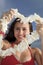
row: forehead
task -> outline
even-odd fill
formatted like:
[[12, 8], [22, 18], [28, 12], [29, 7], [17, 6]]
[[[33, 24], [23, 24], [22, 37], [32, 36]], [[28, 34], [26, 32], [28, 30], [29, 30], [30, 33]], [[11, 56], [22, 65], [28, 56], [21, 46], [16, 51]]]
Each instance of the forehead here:
[[17, 22], [15, 25], [15, 27], [28, 27], [29, 29], [29, 23], [23, 23]]

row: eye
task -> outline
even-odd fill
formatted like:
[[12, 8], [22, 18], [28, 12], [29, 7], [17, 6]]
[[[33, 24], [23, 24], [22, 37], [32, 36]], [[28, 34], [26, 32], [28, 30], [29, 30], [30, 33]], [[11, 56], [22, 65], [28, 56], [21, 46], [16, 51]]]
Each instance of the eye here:
[[16, 30], [20, 30], [20, 28], [16, 28]]
[[23, 27], [23, 31], [26, 31], [28, 29], [24, 28]]

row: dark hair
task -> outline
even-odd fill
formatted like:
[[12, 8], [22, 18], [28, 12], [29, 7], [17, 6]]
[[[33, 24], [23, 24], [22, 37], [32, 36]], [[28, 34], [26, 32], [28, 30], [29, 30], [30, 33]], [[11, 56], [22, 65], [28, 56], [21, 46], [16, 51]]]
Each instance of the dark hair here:
[[[19, 18], [17, 18], [14, 20], [13, 21], [8, 27], [8, 33], [7, 31], [3, 40], [7, 40], [11, 43], [15, 41], [16, 39], [14, 36], [14, 27], [16, 23], [16, 22], [20, 22], [22, 20]], [[32, 25], [29, 21], [30, 33], [33, 31], [32, 26]]]

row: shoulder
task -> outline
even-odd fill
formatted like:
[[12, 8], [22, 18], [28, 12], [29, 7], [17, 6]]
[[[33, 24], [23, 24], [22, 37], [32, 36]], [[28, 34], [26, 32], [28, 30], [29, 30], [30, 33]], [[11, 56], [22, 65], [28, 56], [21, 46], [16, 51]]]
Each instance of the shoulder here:
[[38, 55], [42, 55], [42, 51], [38, 48], [32, 48], [32, 53], [35, 55], [33, 56]]
[[33, 52], [34, 58], [38, 65], [42, 65], [42, 51], [38, 48], [32, 48]]
[[41, 54], [41, 50], [38, 48], [32, 48], [32, 50], [36, 53], [37, 52]]

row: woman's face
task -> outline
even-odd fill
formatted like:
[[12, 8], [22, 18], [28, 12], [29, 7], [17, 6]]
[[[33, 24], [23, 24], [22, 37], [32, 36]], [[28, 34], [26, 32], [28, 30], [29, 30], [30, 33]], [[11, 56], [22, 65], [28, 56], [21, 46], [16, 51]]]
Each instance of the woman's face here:
[[26, 34], [30, 34], [29, 28], [29, 24], [27, 23], [23, 24], [23, 23], [18, 22], [15, 24], [14, 31], [14, 36], [17, 40], [18, 41], [22, 41], [22, 38], [23, 40], [26, 36]]

